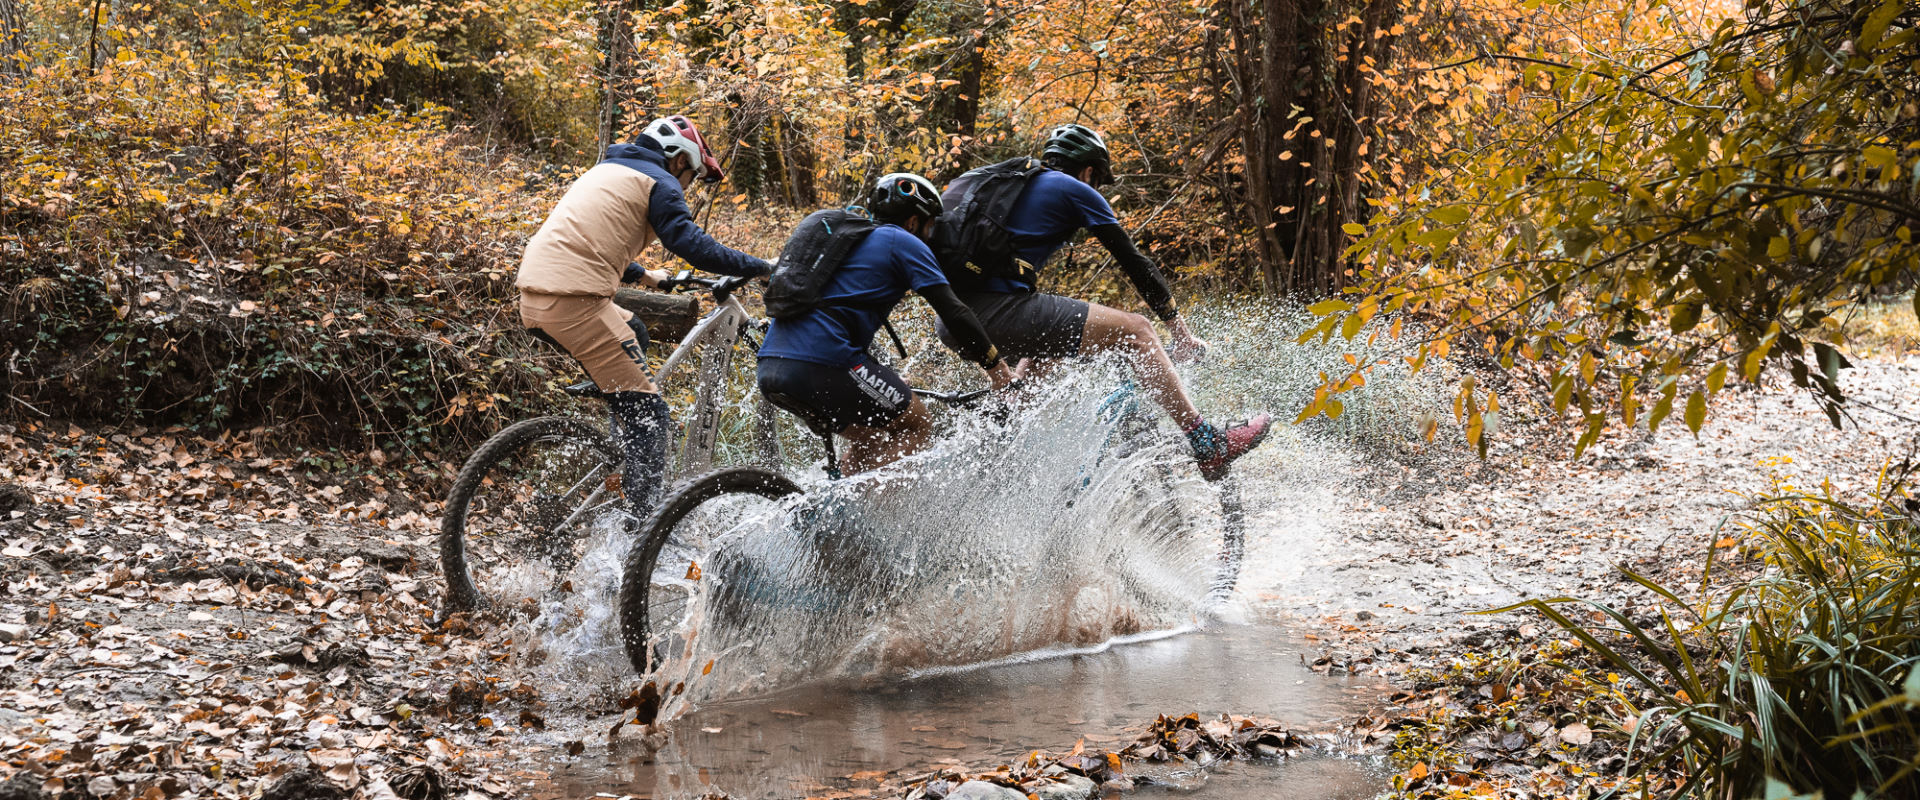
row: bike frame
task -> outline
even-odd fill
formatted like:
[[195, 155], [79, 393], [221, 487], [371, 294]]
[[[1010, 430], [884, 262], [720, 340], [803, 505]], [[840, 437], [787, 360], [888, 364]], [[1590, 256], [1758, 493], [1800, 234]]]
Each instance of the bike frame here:
[[[728, 292], [720, 303], [690, 330], [652, 378], [665, 394], [668, 383], [687, 372], [694, 382], [695, 399], [681, 421], [682, 434], [673, 466], [675, 472], [682, 475], [704, 472], [712, 467], [718, 438], [726, 381], [735, 351], [734, 345], [744, 338], [753, 343], [747, 333], [754, 323], [752, 316], [732, 293]], [[773, 408], [756, 394], [754, 408], [754, 451], [757, 460], [769, 466], [780, 463]]]

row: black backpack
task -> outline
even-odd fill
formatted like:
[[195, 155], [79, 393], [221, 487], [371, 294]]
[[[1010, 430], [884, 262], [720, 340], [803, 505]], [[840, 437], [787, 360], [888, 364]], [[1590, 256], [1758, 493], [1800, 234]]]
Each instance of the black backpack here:
[[817, 307], [827, 283], [849, 255], [879, 224], [867, 217], [842, 209], [826, 209], [809, 214], [793, 231], [774, 266], [764, 298], [768, 316], [776, 320], [798, 317]]
[[967, 172], [952, 181], [942, 195], [944, 211], [935, 223], [931, 244], [949, 281], [960, 286], [977, 285], [983, 277], [1014, 277], [1033, 282], [1032, 269], [1024, 268], [1014, 259], [1012, 235], [1004, 227], [1012, 207], [1033, 176], [1046, 169], [1037, 159], [1023, 156]]

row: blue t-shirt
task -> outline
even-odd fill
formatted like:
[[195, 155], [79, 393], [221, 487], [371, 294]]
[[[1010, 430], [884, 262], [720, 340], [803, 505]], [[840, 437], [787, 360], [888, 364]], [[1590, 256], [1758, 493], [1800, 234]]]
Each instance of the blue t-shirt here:
[[[1008, 215], [1005, 228], [1012, 234], [1014, 256], [1036, 269], [1041, 267], [1081, 229], [1104, 224], [1114, 224], [1118, 222], [1108, 202], [1095, 188], [1063, 172], [1047, 170], [1035, 175], [1017, 198]], [[1024, 281], [994, 278], [987, 281], [984, 287], [992, 291], [1013, 292], [1033, 291], [1034, 287]]]
[[799, 360], [835, 367], [851, 366], [867, 358], [866, 349], [889, 313], [908, 291], [948, 284], [928, 244], [901, 228], [890, 224], [878, 227], [856, 247], [828, 281], [820, 305], [799, 318], [773, 321], [758, 355]]

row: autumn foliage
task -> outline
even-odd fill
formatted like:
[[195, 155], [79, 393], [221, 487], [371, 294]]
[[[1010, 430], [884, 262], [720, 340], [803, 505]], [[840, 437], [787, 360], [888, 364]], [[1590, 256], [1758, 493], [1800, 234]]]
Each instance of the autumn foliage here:
[[[1295, 411], [1334, 416], [1382, 357], [1413, 364], [1470, 353], [1576, 418], [1588, 444], [1607, 426], [1702, 420], [1713, 391], [1772, 369], [1834, 401], [1846, 304], [1911, 286], [1916, 175], [1913, 8], [1896, 0], [1699, 5], [1650, 0], [1228, 0], [1099, 7], [1041, 2], [507, 0], [302, 0], [179, 2], [0, 0], [0, 327], [8, 414], [35, 414], [54, 402], [76, 416], [212, 426], [276, 419], [297, 439], [425, 441], [489, 431], [569, 367], [506, 331], [516, 252], [555, 194], [602, 147], [658, 113], [690, 113], [712, 131], [733, 177], [697, 211], [726, 240], [771, 256], [780, 231], [811, 208], [852, 201], [874, 176], [907, 168], [943, 180], [975, 165], [1034, 150], [1049, 125], [1077, 120], [1108, 132], [1121, 180], [1107, 190], [1122, 219], [1190, 297], [1257, 291], [1301, 298], [1329, 317], [1315, 333], [1370, 343]], [[1137, 301], [1102, 251], [1074, 246], [1049, 270], [1052, 289], [1133, 308]], [[1503, 398], [1478, 374], [1462, 385], [1455, 411], [1473, 441], [1496, 427]]]
[[[1581, 44], [1562, 55], [1484, 56], [1519, 68], [1485, 97], [1484, 127], [1459, 129], [1460, 147], [1406, 196], [1386, 203], [1368, 225], [1354, 225], [1365, 281], [1345, 299], [1323, 301], [1320, 334], [1356, 337], [1376, 315], [1403, 315], [1426, 323], [1421, 334], [1386, 356], [1419, 365], [1467, 348], [1504, 371], [1529, 378], [1554, 413], [1572, 414], [1580, 427], [1576, 453], [1596, 441], [1610, 423], [1653, 430], [1676, 417], [1698, 433], [1708, 413], [1708, 398], [1732, 382], [1782, 374], [1841, 422], [1847, 324], [1876, 299], [1912, 290], [1920, 255], [1913, 238], [1920, 211], [1920, 91], [1913, 65], [1920, 54], [1920, 10], [1898, 0], [1791, 3], [1756, 0], [1726, 19], [1659, 1], [1631, 4], [1573, 31]], [[1501, 395], [1469, 380], [1461, 385], [1454, 409], [1476, 444], [1497, 421]], [[1302, 416], [1337, 411], [1337, 396], [1364, 381], [1370, 360], [1329, 381]]]

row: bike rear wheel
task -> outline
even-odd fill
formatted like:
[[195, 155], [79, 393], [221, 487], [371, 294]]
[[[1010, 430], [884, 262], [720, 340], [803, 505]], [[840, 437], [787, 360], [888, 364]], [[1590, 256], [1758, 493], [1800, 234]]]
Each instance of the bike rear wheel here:
[[714, 541], [747, 514], [745, 504], [779, 500], [801, 492], [799, 486], [779, 473], [759, 468], [745, 467], [717, 470], [676, 485], [643, 528], [642, 538], [627, 556], [618, 603], [624, 645], [633, 668], [642, 675], [655, 671], [667, 656], [690, 647], [696, 628], [703, 618], [703, 571], [713, 553]]
[[601, 427], [585, 420], [565, 417], [542, 417], [518, 422], [489, 438], [473, 453], [457, 475], [447, 500], [440, 538], [441, 564], [446, 584], [445, 611], [453, 613], [490, 609], [537, 616], [541, 597], [564, 589], [592, 529], [628, 515], [619, 488], [621, 454]]

